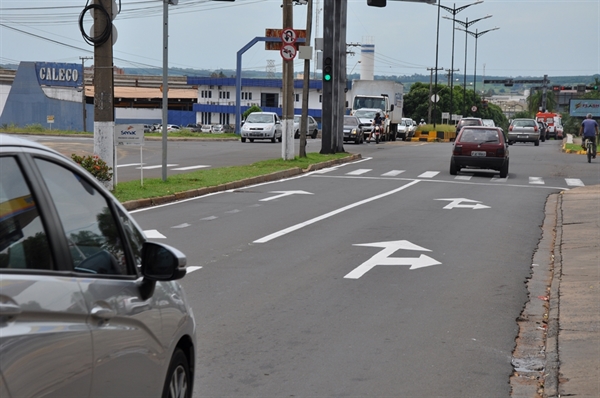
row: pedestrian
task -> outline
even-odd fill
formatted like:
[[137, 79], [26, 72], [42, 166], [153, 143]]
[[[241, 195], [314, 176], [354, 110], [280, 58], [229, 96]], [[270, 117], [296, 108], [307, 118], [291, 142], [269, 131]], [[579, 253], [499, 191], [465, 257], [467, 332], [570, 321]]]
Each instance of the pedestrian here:
[[580, 130], [580, 134], [582, 138], [582, 146], [585, 150], [585, 143], [586, 139], [590, 139], [593, 144], [593, 158], [597, 157], [596, 156], [596, 150], [597, 144], [596, 137], [599, 133], [599, 126], [597, 122], [592, 119], [592, 114], [588, 113], [586, 117], [581, 124]]

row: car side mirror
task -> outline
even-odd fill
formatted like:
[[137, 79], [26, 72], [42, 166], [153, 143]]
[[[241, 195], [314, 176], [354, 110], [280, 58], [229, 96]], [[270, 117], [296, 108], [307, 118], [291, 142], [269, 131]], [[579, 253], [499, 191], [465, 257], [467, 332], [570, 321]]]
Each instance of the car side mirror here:
[[144, 278], [150, 281], [168, 281], [180, 279], [184, 277], [186, 273], [186, 267], [187, 260], [185, 255], [177, 249], [167, 245], [159, 243], [146, 241], [143, 245], [141, 255], [141, 271]]
[[393, 111], [394, 109], [394, 104], [391, 104], [390, 107], [390, 111]]

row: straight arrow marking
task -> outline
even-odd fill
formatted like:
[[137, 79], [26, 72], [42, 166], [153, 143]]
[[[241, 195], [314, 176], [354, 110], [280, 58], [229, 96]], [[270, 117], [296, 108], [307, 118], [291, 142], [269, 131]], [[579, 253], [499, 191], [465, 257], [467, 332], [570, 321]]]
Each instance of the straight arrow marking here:
[[[441, 201], [450, 201], [450, 203], [444, 207], [444, 209], [463, 208], [477, 209], [481, 209], [490, 208], [490, 206], [483, 205], [480, 201], [472, 200], [465, 198], [448, 198], [444, 199], [434, 199]], [[468, 202], [464, 204], [460, 202]]]

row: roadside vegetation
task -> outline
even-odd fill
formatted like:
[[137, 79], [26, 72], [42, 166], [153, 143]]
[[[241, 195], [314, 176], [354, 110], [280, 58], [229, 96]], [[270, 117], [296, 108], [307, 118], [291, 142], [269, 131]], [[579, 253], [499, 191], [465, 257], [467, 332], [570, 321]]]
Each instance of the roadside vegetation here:
[[114, 196], [121, 202], [172, 195], [176, 193], [197, 189], [216, 186], [253, 177], [265, 175], [295, 168], [305, 169], [314, 164], [350, 156], [349, 153], [326, 154], [308, 153], [306, 158], [297, 157], [293, 160], [276, 159], [257, 162], [249, 165], [227, 167], [193, 171], [189, 173], [170, 175], [165, 182], [160, 178], [144, 179], [143, 183], [139, 180], [124, 182], [118, 182], [113, 192]]

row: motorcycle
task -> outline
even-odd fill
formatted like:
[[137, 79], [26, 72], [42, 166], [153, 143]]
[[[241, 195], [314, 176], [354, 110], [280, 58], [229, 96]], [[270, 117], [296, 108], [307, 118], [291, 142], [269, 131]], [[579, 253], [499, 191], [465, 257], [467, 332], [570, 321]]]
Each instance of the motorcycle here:
[[375, 140], [376, 144], [378, 144], [380, 139], [381, 127], [380, 125], [375, 125], [373, 131], [374, 136], [375, 134]]

